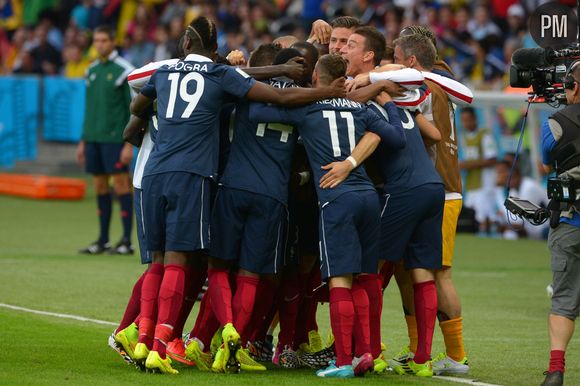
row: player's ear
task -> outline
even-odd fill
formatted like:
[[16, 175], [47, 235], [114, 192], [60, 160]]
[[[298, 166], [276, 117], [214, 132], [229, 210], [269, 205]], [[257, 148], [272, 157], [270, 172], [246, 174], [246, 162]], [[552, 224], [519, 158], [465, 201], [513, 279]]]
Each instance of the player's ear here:
[[364, 62], [373, 61], [374, 59], [374, 52], [372, 51], [367, 51], [363, 56], [363, 60]]

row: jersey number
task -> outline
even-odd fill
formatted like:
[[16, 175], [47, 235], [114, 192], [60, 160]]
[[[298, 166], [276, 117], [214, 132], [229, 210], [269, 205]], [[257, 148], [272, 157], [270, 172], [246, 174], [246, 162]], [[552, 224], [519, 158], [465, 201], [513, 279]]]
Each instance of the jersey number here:
[[[336, 111], [323, 110], [322, 112], [323, 118], [328, 120], [330, 132], [331, 142], [333, 150], [333, 155], [337, 157], [341, 156], [341, 152], [339, 140]], [[349, 144], [350, 148], [350, 152], [352, 152], [356, 144], [355, 137], [355, 130], [354, 119], [352, 113], [347, 111], [342, 111], [344, 112], [340, 112], [340, 117], [346, 120]]]
[[288, 141], [289, 135], [291, 135], [293, 131], [293, 127], [286, 125], [274, 123], [259, 123], [257, 127], [256, 136], [264, 137], [265, 131], [267, 129], [278, 131], [281, 133], [280, 141], [285, 143]]
[[[204, 79], [202, 75], [196, 72], [191, 72], [187, 74], [180, 80], [181, 73], [173, 73], [169, 74], [168, 79], [171, 83], [169, 100], [167, 108], [166, 117], [168, 119], [173, 118], [177, 95], [179, 90], [179, 96], [181, 100], [188, 103], [181, 116], [181, 118], [189, 118], [197, 105], [204, 91]], [[188, 83], [194, 79], [197, 84], [196, 91], [192, 94], [188, 93]]]

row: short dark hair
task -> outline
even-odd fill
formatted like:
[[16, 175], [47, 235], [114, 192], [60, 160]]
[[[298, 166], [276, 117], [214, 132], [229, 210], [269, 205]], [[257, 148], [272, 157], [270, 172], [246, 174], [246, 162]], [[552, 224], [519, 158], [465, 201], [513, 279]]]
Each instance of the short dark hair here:
[[365, 26], [359, 27], [353, 33], [365, 37], [365, 50], [374, 52], [374, 64], [379, 65], [384, 56], [386, 47], [386, 41], [384, 36], [379, 30], [374, 27], [370, 26]]
[[348, 64], [346, 59], [339, 55], [333, 54], [327, 54], [320, 57], [316, 65], [316, 70], [320, 80], [324, 84], [329, 84], [336, 79], [343, 77], [345, 77]]
[[274, 61], [276, 56], [281, 50], [279, 46], [269, 43], [267, 44], [263, 44], [257, 47], [250, 55], [248, 63], [249, 67], [255, 67], [271, 65]]
[[217, 33], [215, 25], [213, 21], [204, 16], [199, 16], [191, 21], [185, 32], [186, 36], [190, 39], [192, 45], [191, 47], [193, 51], [200, 51], [214, 53], [217, 49]]
[[474, 108], [470, 106], [468, 106], [461, 108], [460, 113], [460, 114], [467, 113], [471, 114], [473, 117], [477, 117], [476, 112]]
[[300, 57], [303, 55], [297, 49], [291, 48], [287, 48], [279, 51], [274, 60], [274, 65], [283, 64], [287, 62], [289, 60], [296, 57]]
[[394, 45], [400, 47], [406, 58], [413, 55], [421, 66], [429, 70], [432, 68], [436, 60], [437, 53], [435, 48], [430, 39], [424, 35], [414, 34], [400, 37], [394, 41]]
[[319, 53], [315, 46], [312, 44], [307, 42], [301, 41], [295, 43], [289, 48], [293, 48], [299, 50], [303, 50], [307, 51], [309, 55], [310, 55], [312, 60], [312, 64], [315, 64], [319, 57]]
[[108, 35], [109, 39], [113, 40], [115, 39], [115, 35], [114, 31], [112, 27], [108, 25], [99, 25], [101, 26], [97, 26], [94, 30], [93, 35], [97, 33], [103, 33]]
[[345, 28], [349, 29], [354, 28], [361, 26], [360, 20], [354, 17], [348, 16], [341, 16], [334, 19], [329, 23], [332, 28]]
[[394, 61], [394, 48], [392, 47], [387, 46], [386, 45], [385, 50], [382, 60], [385, 60]]

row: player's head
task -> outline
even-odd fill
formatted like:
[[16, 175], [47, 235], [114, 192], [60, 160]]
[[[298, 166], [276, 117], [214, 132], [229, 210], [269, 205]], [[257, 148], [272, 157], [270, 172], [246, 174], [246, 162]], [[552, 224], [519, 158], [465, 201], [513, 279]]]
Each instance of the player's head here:
[[318, 51], [314, 45], [307, 42], [297, 42], [292, 45], [291, 48], [298, 50], [305, 61], [304, 63], [306, 71], [304, 77], [301, 81], [301, 83], [311, 83], [311, 79], [314, 68], [319, 56]]
[[329, 23], [332, 28], [332, 30], [328, 48], [330, 53], [335, 54], [339, 54], [342, 47], [346, 45], [349, 37], [355, 30], [357, 28], [361, 25], [359, 19], [349, 16], [341, 16], [334, 19]]
[[[495, 168], [496, 172], [496, 186], [500, 186], [505, 187], [507, 184], [512, 167], [513, 158], [507, 158], [497, 163]], [[510, 189], [518, 189], [521, 182], [521, 174], [518, 163], [516, 163], [513, 172], [510, 183]]]
[[380, 63], [380, 65], [393, 64], [394, 62], [394, 49], [391, 47], [387, 46], [386, 48], [385, 46], [385, 52], [383, 57]]
[[313, 76], [313, 83], [317, 86], [329, 85], [333, 80], [346, 76], [348, 64], [346, 59], [339, 55], [331, 54], [321, 56], [316, 64]]
[[407, 36], [412, 35], [421, 35], [427, 37], [432, 43], [435, 48], [437, 46], [436, 37], [432, 30], [427, 27], [419, 25], [411, 25], [404, 28], [400, 31], [399, 37]]
[[272, 65], [274, 62], [276, 56], [281, 50], [279, 46], [272, 44], [262, 44], [255, 49], [250, 55], [248, 63], [249, 67], [256, 67]]
[[354, 32], [348, 39], [348, 43], [342, 47], [340, 52], [343, 57], [348, 60], [348, 65], [347, 76], [355, 76], [361, 73], [367, 72], [378, 66], [384, 56], [386, 44], [384, 36], [375, 27], [367, 26], [357, 28]]
[[110, 26], [102, 25], [95, 28], [93, 35], [93, 44], [97, 53], [100, 58], [106, 58], [112, 53], [115, 48], [115, 42], [114, 31]]
[[471, 133], [477, 129], [477, 118], [475, 110], [471, 107], [468, 106], [461, 109], [460, 114], [460, 121], [463, 128]]
[[394, 41], [395, 48], [394, 55], [395, 64], [401, 64], [411, 68], [420, 68], [429, 71], [432, 69], [436, 59], [436, 48], [428, 37], [418, 34], [413, 34], [400, 37]]
[[283, 36], [276, 38], [272, 43], [280, 47], [281, 49], [288, 48], [294, 44], [295, 43], [299, 41], [299, 39], [294, 36], [290, 35], [285, 35], [287, 36]]
[[568, 104], [580, 103], [580, 59], [572, 63], [564, 79], [564, 88], [567, 101]]
[[213, 59], [217, 49], [217, 34], [215, 25], [212, 20], [209, 19], [204, 16], [200, 16], [191, 21], [185, 31], [185, 36], [183, 44], [183, 50], [186, 55], [192, 53], [204, 55]]
[[287, 48], [279, 51], [276, 56], [273, 63], [275, 65], [283, 64], [287, 62], [291, 59], [298, 57], [301, 57], [301, 53], [297, 49], [291, 48]]

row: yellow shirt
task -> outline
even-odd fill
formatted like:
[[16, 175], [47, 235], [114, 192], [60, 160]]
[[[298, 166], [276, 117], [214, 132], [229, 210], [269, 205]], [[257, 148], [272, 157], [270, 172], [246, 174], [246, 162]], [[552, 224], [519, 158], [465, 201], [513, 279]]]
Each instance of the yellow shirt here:
[[70, 62], [66, 63], [64, 73], [65, 77], [70, 78], [83, 78], [85, 74], [86, 70], [90, 63], [90, 61], [85, 58], [78, 62]]

